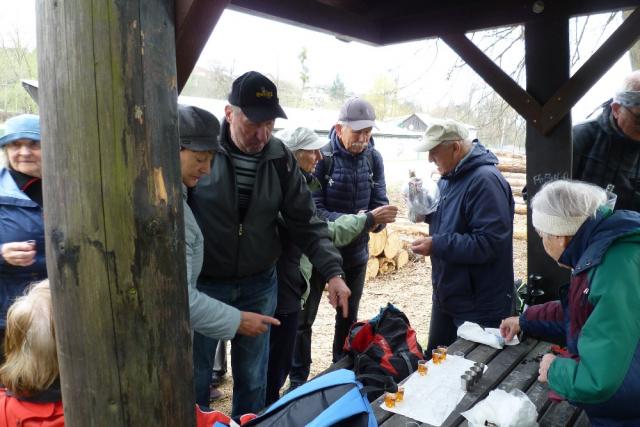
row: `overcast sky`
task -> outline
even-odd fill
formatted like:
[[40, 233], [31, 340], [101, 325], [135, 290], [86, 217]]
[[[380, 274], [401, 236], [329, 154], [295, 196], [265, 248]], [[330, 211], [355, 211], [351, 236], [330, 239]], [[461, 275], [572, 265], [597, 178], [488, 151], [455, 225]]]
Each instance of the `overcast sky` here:
[[[450, 70], [457, 57], [442, 41], [428, 40], [382, 47], [373, 47], [356, 42], [344, 43], [329, 35], [228, 10], [223, 14], [200, 58], [199, 65], [207, 67], [217, 65], [233, 71], [236, 76], [252, 68], [280, 79], [299, 82], [300, 64], [297, 56], [305, 46], [308, 51], [308, 65], [310, 77], [310, 86], [328, 86], [338, 73], [349, 90], [364, 95], [377, 78], [384, 75], [398, 81], [403, 90], [400, 94], [427, 108], [431, 105], [445, 103], [450, 96], [459, 99], [465, 97], [471, 84], [479, 82], [479, 77], [466, 66], [450, 75]], [[18, 33], [23, 44], [35, 47], [35, 0], [0, 0], [0, 30], [5, 43]], [[615, 92], [623, 76], [630, 71], [629, 60], [625, 55], [579, 103], [574, 109], [574, 119], [580, 120]], [[585, 45], [589, 48], [605, 40], [599, 27], [603, 18], [592, 17]], [[522, 56], [522, 46], [518, 45], [510, 58], [515, 61]]]

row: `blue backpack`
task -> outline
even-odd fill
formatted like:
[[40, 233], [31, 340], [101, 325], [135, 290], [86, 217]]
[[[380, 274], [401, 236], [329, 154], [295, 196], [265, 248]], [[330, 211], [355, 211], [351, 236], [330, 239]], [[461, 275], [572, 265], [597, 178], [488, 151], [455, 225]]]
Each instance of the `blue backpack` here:
[[283, 396], [258, 417], [244, 424], [243, 427], [256, 426], [262, 427], [279, 426], [288, 426], [295, 427], [299, 426], [316, 427], [334, 426], [347, 427], [378, 427], [371, 405], [367, 399], [363, 386], [356, 378], [354, 372], [346, 369], [340, 369], [315, 378]]

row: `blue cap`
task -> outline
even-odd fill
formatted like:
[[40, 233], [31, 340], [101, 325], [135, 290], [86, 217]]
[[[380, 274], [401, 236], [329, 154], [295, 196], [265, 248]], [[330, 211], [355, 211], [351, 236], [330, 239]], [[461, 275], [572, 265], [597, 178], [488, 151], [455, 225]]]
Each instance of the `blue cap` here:
[[39, 118], [39, 115], [27, 114], [23, 114], [11, 118], [4, 123], [4, 135], [0, 139], [0, 147], [2, 147], [20, 139], [28, 139], [36, 141], [41, 141]]

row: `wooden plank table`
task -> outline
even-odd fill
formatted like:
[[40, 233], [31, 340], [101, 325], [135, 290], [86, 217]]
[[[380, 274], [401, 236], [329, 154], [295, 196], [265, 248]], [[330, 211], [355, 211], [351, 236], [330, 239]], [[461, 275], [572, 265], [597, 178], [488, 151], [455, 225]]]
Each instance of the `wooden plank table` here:
[[[540, 357], [549, 351], [551, 343], [528, 338], [516, 346], [508, 346], [501, 350], [462, 339], [459, 339], [449, 347], [449, 354], [459, 351], [464, 353], [467, 359], [487, 364], [487, 369], [478, 383], [464, 396], [455, 409], [443, 423], [443, 427], [467, 426], [467, 421], [461, 414], [486, 397], [490, 391], [499, 387], [511, 390], [516, 388], [525, 392], [535, 405], [539, 415], [538, 420], [540, 427], [563, 427], [568, 426], [586, 427], [590, 425], [584, 412], [566, 402], [555, 402], [548, 399], [548, 386], [537, 381]], [[434, 427], [429, 424], [419, 423], [407, 417], [381, 409], [382, 398], [378, 398], [372, 405], [379, 425], [383, 427], [404, 427], [408, 426]], [[345, 358], [330, 367], [328, 371], [343, 368], [352, 368], [351, 358]]]

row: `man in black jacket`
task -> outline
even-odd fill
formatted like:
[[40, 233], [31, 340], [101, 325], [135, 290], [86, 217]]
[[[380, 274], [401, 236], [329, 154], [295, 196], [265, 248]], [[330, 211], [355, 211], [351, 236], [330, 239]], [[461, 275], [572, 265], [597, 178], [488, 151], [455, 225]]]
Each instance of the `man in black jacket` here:
[[[222, 149], [214, 159], [211, 175], [200, 180], [190, 199], [190, 204], [204, 235], [205, 244], [203, 269], [198, 282], [198, 289], [217, 299], [244, 311], [250, 311], [272, 316], [276, 307], [277, 291], [275, 264], [282, 251], [277, 229], [278, 212], [282, 216], [294, 242], [329, 280], [329, 297], [332, 305], [342, 307], [343, 315], [347, 316], [350, 291], [344, 282], [340, 254], [330, 241], [326, 223], [315, 216], [315, 208], [309, 191], [293, 156], [279, 139], [271, 137], [275, 119], [286, 116], [279, 104], [275, 84], [261, 74], [251, 70], [234, 81], [225, 111], [225, 121], [222, 125], [220, 139]], [[234, 384], [232, 417], [250, 412], [257, 413], [264, 407], [269, 336], [268, 332], [258, 337], [237, 336], [232, 340], [231, 359]], [[216, 341], [195, 334], [194, 339], [194, 363], [197, 403], [208, 406], [208, 387]]]
[[576, 125], [573, 130], [573, 179], [590, 182], [605, 188], [611, 185], [617, 197], [615, 208], [640, 211], [640, 70], [636, 70], [625, 78], [623, 86], [613, 99], [604, 104], [602, 113], [595, 119]]

